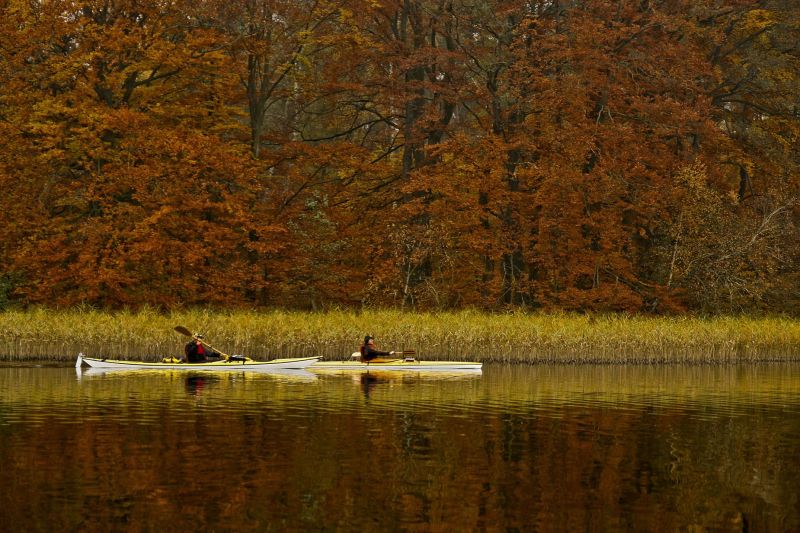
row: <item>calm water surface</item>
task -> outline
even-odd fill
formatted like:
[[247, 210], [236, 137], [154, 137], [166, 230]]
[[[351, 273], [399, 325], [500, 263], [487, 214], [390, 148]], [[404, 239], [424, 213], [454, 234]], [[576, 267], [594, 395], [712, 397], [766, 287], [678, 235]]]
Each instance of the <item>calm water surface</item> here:
[[430, 377], [419, 375], [314, 375], [309, 373], [192, 375], [174, 372], [77, 372], [72, 368], [0, 367], [0, 531], [191, 531], [195, 530], [312, 531], [800, 531], [800, 364], [745, 366], [579, 366], [485, 367], [483, 375]]

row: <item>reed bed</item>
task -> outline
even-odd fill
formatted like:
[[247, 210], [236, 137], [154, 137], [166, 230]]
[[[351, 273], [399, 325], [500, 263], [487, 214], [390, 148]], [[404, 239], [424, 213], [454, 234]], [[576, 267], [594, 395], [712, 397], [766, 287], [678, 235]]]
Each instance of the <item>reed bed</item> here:
[[157, 360], [164, 356], [181, 354], [187, 338], [173, 331], [177, 324], [205, 334], [207, 341], [227, 354], [245, 354], [257, 359], [319, 355], [327, 359], [345, 359], [357, 349], [365, 334], [374, 335], [381, 350], [415, 349], [420, 359], [459, 360], [511, 363], [720, 363], [800, 360], [800, 320], [784, 317], [719, 317], [713, 318], [554, 314], [490, 314], [474, 311], [438, 313], [415, 313], [390, 310], [303, 312], [280, 311], [216, 311], [203, 309], [164, 313], [152, 310], [109, 312], [81, 308], [69, 310], [36, 309], [0, 312], [0, 361], [72, 361], [78, 353], [118, 359]]

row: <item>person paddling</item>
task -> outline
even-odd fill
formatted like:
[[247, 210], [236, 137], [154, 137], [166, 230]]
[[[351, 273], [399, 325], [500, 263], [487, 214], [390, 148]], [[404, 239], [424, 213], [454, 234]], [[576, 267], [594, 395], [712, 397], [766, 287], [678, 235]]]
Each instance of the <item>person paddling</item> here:
[[204, 336], [200, 334], [195, 334], [190, 342], [185, 345], [185, 349], [186, 361], [189, 363], [199, 363], [208, 362], [209, 357], [217, 358], [222, 357], [220, 353], [213, 349], [204, 345], [202, 341]]
[[388, 352], [380, 351], [375, 348], [375, 344], [373, 336], [367, 335], [364, 339], [364, 344], [360, 347], [361, 357], [361, 361], [367, 362], [379, 356], [385, 356], [394, 355], [394, 352]]

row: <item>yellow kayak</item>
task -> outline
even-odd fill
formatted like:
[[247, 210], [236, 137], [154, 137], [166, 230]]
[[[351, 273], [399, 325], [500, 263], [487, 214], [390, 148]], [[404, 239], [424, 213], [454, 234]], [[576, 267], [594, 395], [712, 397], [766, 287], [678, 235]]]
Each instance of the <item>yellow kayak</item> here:
[[367, 362], [363, 362], [359, 360], [343, 361], [319, 361], [309, 366], [307, 370], [316, 371], [367, 370], [396, 371], [415, 371], [426, 372], [433, 371], [456, 372], [482, 372], [482, 363], [478, 362], [432, 361], [422, 361], [412, 358], [400, 358], [396, 359], [378, 358]]

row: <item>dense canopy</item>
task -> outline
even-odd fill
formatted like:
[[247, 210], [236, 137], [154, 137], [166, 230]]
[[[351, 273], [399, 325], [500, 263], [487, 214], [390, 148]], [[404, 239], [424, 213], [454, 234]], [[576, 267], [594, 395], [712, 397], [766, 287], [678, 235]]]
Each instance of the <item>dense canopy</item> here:
[[0, 303], [70, 305], [81, 302], [105, 307], [186, 305], [322, 307], [327, 305], [652, 312], [769, 310], [794, 311], [800, 301], [800, 4], [792, 0], [223, 0], [0, 0]]

